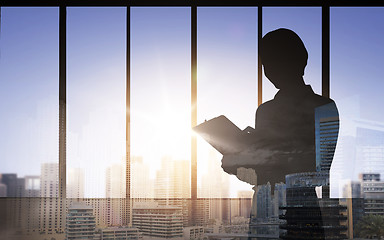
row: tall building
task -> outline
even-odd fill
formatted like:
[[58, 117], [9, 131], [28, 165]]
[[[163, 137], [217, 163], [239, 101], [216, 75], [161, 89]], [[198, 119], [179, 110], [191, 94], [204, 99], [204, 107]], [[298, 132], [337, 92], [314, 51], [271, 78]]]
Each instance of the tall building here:
[[[33, 234], [39, 232], [40, 206], [41, 201], [39, 197], [39, 185], [40, 177], [36, 176], [27, 176], [24, 178], [18, 178], [16, 174], [3, 174], [2, 180], [10, 186], [10, 191], [7, 193], [8, 186], [4, 183], [0, 183], [0, 196], [7, 197], [2, 199], [0, 208], [2, 211], [0, 215], [3, 222], [0, 223], [2, 229], [7, 233], [1, 237], [5, 239], [12, 239], [14, 238], [13, 234], [19, 235], [21, 238], [30, 239], [34, 239]], [[11, 196], [6, 195], [9, 193]]]
[[348, 235], [353, 237], [353, 230], [364, 215], [364, 201], [363, 196], [361, 192], [361, 182], [357, 181], [351, 181], [344, 185], [343, 190], [343, 198], [345, 198], [347, 202], [349, 218], [349, 232], [351, 233]]
[[368, 174], [360, 174], [361, 186], [361, 193], [364, 200], [364, 214], [380, 215], [384, 215], [384, 182], [380, 180], [380, 174], [366, 173]]
[[250, 218], [251, 214], [252, 205], [252, 201], [254, 192], [252, 191], [238, 191], [237, 196], [239, 200], [239, 216], [246, 218]]
[[280, 228], [286, 230], [281, 233], [280, 237], [284, 239], [346, 239], [348, 227], [347, 220], [347, 206], [341, 205], [339, 199], [334, 198], [330, 198], [329, 179], [329, 174], [332, 164], [338, 138], [339, 126], [338, 112], [333, 103], [318, 107], [315, 110], [315, 132], [316, 166], [316, 172], [298, 173], [290, 174], [286, 176], [286, 206], [279, 209], [286, 211], [280, 218], [286, 220], [286, 224], [282, 224]]
[[[210, 218], [210, 200], [205, 198], [200, 198], [195, 201], [196, 206], [196, 211], [194, 216], [195, 218], [195, 225], [199, 226], [203, 226], [207, 225]], [[188, 203], [191, 205], [191, 202]], [[192, 214], [189, 215], [192, 216]]]
[[175, 199], [171, 205], [181, 207], [182, 211], [183, 219], [183, 226], [188, 226], [190, 221], [189, 216], [191, 216], [190, 211], [189, 201], [190, 195], [190, 185], [191, 187], [190, 180], [190, 162], [186, 160], [178, 160], [174, 162], [174, 167], [173, 185], [174, 192], [173, 195]]
[[17, 178], [16, 181], [16, 196], [14, 196], [18, 198], [25, 197], [25, 179], [23, 178]]
[[348, 179], [357, 180], [360, 173], [366, 173], [373, 172], [381, 174], [384, 174], [384, 161], [382, 160], [384, 157], [384, 124], [380, 122], [369, 121], [364, 119], [348, 118], [343, 119], [343, 130], [340, 135], [337, 145], [337, 149], [332, 167], [332, 187], [334, 193], [342, 194], [342, 189], [337, 189], [340, 183]]
[[286, 197], [287, 205], [281, 209], [286, 210], [285, 214], [279, 217], [283, 220], [286, 220], [286, 224], [283, 224], [279, 227], [285, 231], [281, 233], [280, 238], [285, 239], [345, 239], [347, 236], [347, 225], [346, 206], [341, 206], [338, 199], [333, 199], [329, 198], [329, 175], [325, 172], [315, 172], [313, 173], [302, 173], [290, 174], [286, 176]]
[[164, 156], [161, 160], [161, 165], [160, 169], [156, 172], [155, 189], [155, 198], [159, 199], [159, 203], [163, 205], [170, 205], [171, 198], [175, 198], [174, 191], [174, 160], [169, 156]]
[[[107, 216], [109, 216], [108, 213], [108, 205], [109, 203], [114, 200], [103, 198], [86, 198], [82, 201], [85, 203], [89, 206], [91, 206], [93, 210], [93, 214], [95, 218], [96, 226], [100, 228], [105, 228], [109, 226], [108, 220], [109, 220]], [[76, 199], [72, 199], [72, 201], [76, 201]], [[119, 201], [119, 199], [116, 200]]]
[[356, 140], [357, 147], [356, 151], [357, 159], [357, 164], [360, 168], [359, 171], [364, 173], [375, 172], [380, 174], [384, 174], [384, 125], [377, 126], [377, 124], [373, 123], [368, 124], [366, 121], [364, 124], [360, 123], [363, 126], [358, 126], [356, 130], [357, 131]]
[[2, 178], [1, 179], [2, 183], [6, 185], [7, 187], [7, 197], [16, 197], [17, 181], [17, 175], [15, 174], [2, 174]]
[[190, 198], [190, 161], [184, 160], [176, 160], [178, 161], [174, 161], [173, 173], [172, 180], [172, 184], [174, 189], [173, 192], [173, 196], [176, 198], [184, 198], [182, 199]]
[[41, 169], [40, 184], [41, 184], [40, 191], [41, 196], [40, 207], [40, 221], [39, 228], [41, 232], [47, 234], [64, 233], [65, 221], [64, 223], [65, 218], [61, 215], [64, 211], [61, 210], [67, 206], [60, 201], [59, 192], [59, 163], [44, 163], [41, 165]]
[[344, 185], [343, 193], [345, 197], [350, 199], [352, 207], [351, 211], [352, 215], [352, 224], [354, 229], [364, 215], [384, 215], [384, 182], [381, 181], [380, 174], [376, 173], [363, 173], [359, 175], [359, 181], [351, 181]]
[[280, 208], [284, 206], [286, 206], [286, 184], [282, 183], [276, 183], [275, 185], [273, 199], [273, 216], [278, 218], [280, 215], [284, 214], [284, 211], [281, 209]]
[[[221, 156], [213, 149], [211, 149], [207, 157], [204, 161], [206, 161], [208, 166], [206, 174], [202, 175], [201, 182], [200, 191], [198, 194], [199, 197], [204, 198], [208, 198], [209, 206], [209, 219], [213, 219], [219, 222], [229, 222], [230, 212], [230, 202], [225, 198], [229, 198], [229, 183], [230, 179], [228, 174], [224, 172], [221, 166], [220, 162]], [[203, 202], [199, 203], [202, 204]]]
[[92, 207], [80, 202], [75, 202], [70, 206], [69, 206], [67, 215], [66, 220], [66, 239], [70, 240], [73, 239], [94, 239], [96, 225]]
[[123, 166], [120, 164], [114, 164], [106, 169], [106, 197], [109, 198], [124, 198], [125, 196], [125, 174]]
[[84, 197], [84, 184], [85, 186], [84, 177], [84, 173], [83, 169], [77, 168], [68, 168], [67, 171], [67, 188], [66, 186], [67, 194], [67, 198], [72, 198], [83, 199]]
[[124, 207], [125, 201], [125, 172], [123, 166], [120, 164], [114, 164], [106, 169], [106, 190], [107, 212], [107, 220], [108, 226], [120, 226], [124, 224], [123, 217], [125, 206]]
[[147, 199], [154, 198], [154, 182], [150, 177], [150, 170], [149, 165], [143, 162], [143, 158], [141, 157], [135, 156], [131, 158], [131, 197], [136, 201], [140, 201], [140, 199]]
[[40, 177], [41, 189], [41, 197], [50, 198], [55, 198], [59, 197], [59, 177], [58, 164], [56, 163], [43, 163], [41, 166], [41, 173]]
[[339, 128], [339, 119], [337, 110], [334, 106], [334, 104], [328, 104], [323, 106], [315, 108], [315, 132], [316, 162], [316, 171], [329, 172], [333, 159], [335, 151], [338, 138]]
[[40, 197], [40, 176], [25, 176], [25, 197]]
[[0, 197], [7, 197], [7, 186], [5, 184], [1, 183], [0, 184]]
[[173, 160], [171, 157], [167, 156], [162, 158], [161, 168], [158, 170], [156, 175], [155, 196], [160, 205], [180, 207], [182, 211], [183, 217], [183, 225], [187, 227], [189, 220], [189, 208], [190, 210], [188, 199], [190, 196], [190, 162], [185, 160]]
[[257, 199], [257, 216], [256, 214], [257, 219], [268, 219], [272, 217], [273, 210], [271, 192], [271, 186], [269, 182], [266, 184], [257, 186], [257, 193], [256, 191]]
[[200, 191], [199, 196], [205, 198], [229, 198], [229, 176], [221, 167], [220, 160], [221, 162], [221, 156], [213, 149], [211, 149], [208, 156], [205, 160], [208, 166], [206, 174], [202, 175]]
[[255, 192], [253, 199], [253, 203], [250, 222], [249, 227], [249, 232], [251, 235], [256, 234], [260, 234], [273, 236], [277, 236], [279, 230], [278, 228], [278, 224], [272, 225], [271, 223], [275, 220], [274, 211], [274, 199], [271, 193], [271, 186], [268, 181], [267, 184], [255, 186], [254, 188]]

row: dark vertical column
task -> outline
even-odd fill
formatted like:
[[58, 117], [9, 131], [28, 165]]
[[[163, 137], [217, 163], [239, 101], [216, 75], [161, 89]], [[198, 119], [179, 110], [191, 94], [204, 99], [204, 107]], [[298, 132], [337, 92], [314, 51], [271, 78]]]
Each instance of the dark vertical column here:
[[59, 208], [55, 213], [59, 215], [61, 231], [64, 231], [65, 227], [66, 211], [66, 6], [64, 5], [59, 7], [59, 194], [58, 198], [59, 202]]
[[1, 24], [2, 20], [1, 15], [1, 9], [2, 11], [1, 7], [1, 3], [0, 5], [0, 34], [1, 32]]
[[259, 53], [260, 51], [260, 45], [262, 37], [262, 7], [260, 4], [258, 7], [258, 79], [257, 77], [258, 85], [258, 105], [259, 107], [262, 103], [262, 65]]
[[60, 6], [59, 15], [59, 190], [60, 198], [66, 198], [66, 6]]
[[322, 96], [329, 97], [330, 97], [330, 6], [328, 5], [323, 5], [322, 8]]
[[[197, 126], [197, 6], [192, 4], [191, 9], [191, 127]], [[196, 214], [198, 210], [197, 207], [197, 141], [196, 136], [192, 136], [191, 139], [191, 188], [192, 210], [192, 225], [196, 225]]]
[[125, 225], [130, 226], [132, 222], [131, 220], [132, 218], [131, 210], [132, 210], [131, 204], [130, 187], [130, 159], [130, 6], [127, 6], [126, 19], [126, 188], [125, 211]]

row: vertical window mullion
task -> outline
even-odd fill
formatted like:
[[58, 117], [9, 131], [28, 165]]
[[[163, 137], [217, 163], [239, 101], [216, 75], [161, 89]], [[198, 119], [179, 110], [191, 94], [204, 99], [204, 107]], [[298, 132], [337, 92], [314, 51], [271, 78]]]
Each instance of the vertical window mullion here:
[[[191, 9], [191, 127], [197, 126], [197, 6], [192, 4]], [[197, 208], [196, 209], [197, 189], [197, 140], [195, 135], [192, 135], [191, 140], [191, 188], [192, 210], [192, 219], [193, 225], [195, 222], [195, 216]]]
[[258, 83], [258, 105], [259, 107], [262, 103], [262, 65], [259, 53], [260, 51], [260, 47], [262, 36], [262, 5], [259, 5], [258, 8], [258, 20], [257, 18], [258, 24], [258, 65], [258, 75], [257, 79]]
[[126, 195], [125, 218], [125, 224], [128, 225], [132, 222], [131, 206], [130, 183], [130, 169], [131, 165], [130, 156], [130, 112], [130, 68], [130, 7], [128, 4], [126, 14]]
[[66, 206], [66, 152], [66, 76], [66, 72], [67, 68], [66, 63], [67, 59], [66, 58], [66, 20], [66, 6], [59, 6], [59, 200], [59, 210], [58, 215], [61, 219], [59, 228], [64, 232], [65, 224], [66, 208], [63, 206]]
[[322, 95], [326, 97], [330, 97], [330, 6], [328, 5], [323, 5], [322, 8]]
[[59, 6], [59, 20], [59, 182], [60, 198], [66, 198], [66, 6]]

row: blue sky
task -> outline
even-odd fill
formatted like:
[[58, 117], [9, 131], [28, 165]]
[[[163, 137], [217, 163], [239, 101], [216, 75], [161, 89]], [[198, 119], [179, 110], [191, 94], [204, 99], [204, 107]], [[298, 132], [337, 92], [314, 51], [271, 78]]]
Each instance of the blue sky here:
[[[68, 167], [88, 168], [86, 193], [92, 197], [104, 197], [98, 186], [104, 182], [96, 178], [104, 175], [106, 166], [123, 161], [125, 149], [125, 37], [126, 31], [125, 8], [68, 8], [67, 13], [67, 68], [67, 114], [68, 119], [67, 145]], [[58, 8], [2, 8], [0, 44], [0, 112], [0, 173], [16, 172], [21, 176], [39, 174], [41, 162], [58, 162]], [[132, 123], [131, 148], [132, 154], [144, 156], [144, 160], [151, 164], [153, 175], [160, 164], [159, 156], [172, 153], [175, 159], [189, 159], [190, 89], [190, 8], [131, 8], [131, 97]], [[257, 106], [257, 8], [198, 8], [198, 122], [223, 114], [242, 128], [253, 124]], [[331, 96], [338, 104], [342, 122], [346, 118], [365, 119], [383, 123], [382, 101], [384, 46], [384, 8], [331, 8]], [[304, 78], [313, 88], [316, 93], [321, 94], [321, 8], [273, 8], [263, 9], [263, 34], [281, 27], [293, 29], [302, 39], [310, 54]], [[271, 99], [277, 90], [264, 78], [263, 83], [263, 101]], [[205, 174], [204, 158], [208, 147], [199, 141], [199, 169]], [[240, 189], [251, 189], [232, 179], [231, 184]], [[352, 163], [353, 169], [358, 169], [357, 163]], [[352, 167], [342, 165], [346, 171]]]

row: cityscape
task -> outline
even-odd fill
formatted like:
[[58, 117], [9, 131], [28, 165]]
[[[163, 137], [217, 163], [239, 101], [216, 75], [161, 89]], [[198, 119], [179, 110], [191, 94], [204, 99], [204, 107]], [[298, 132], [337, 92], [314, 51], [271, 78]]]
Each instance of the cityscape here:
[[[190, 162], [186, 160], [176, 160], [169, 156], [164, 156], [161, 160], [161, 167], [156, 172], [155, 178], [151, 179], [149, 165], [139, 156], [131, 156], [130, 199], [125, 198], [126, 168], [123, 161], [119, 164], [113, 164], [106, 169], [105, 178], [105, 198], [85, 198], [84, 170], [79, 168], [68, 169], [65, 201], [59, 197], [59, 163], [42, 163], [40, 175], [19, 177], [14, 173], [1, 173], [0, 200], [3, 217], [1, 227], [15, 230], [8, 239], [27, 236], [31, 239], [78, 239], [82, 237], [93, 239], [227, 239], [241, 239], [251, 236], [255, 238], [259, 237], [291, 239], [295, 238], [298, 227], [304, 239], [316, 239], [316, 233], [323, 234], [330, 239], [342, 239], [358, 237], [361, 220], [369, 216], [384, 216], [384, 183], [381, 165], [374, 164], [378, 150], [383, 154], [384, 144], [384, 128], [378, 128], [379, 124], [355, 119], [356, 138], [354, 142], [357, 153], [363, 152], [372, 161], [358, 176], [358, 180], [347, 181], [342, 187], [342, 198], [330, 198], [330, 184], [329, 173], [332, 168], [328, 152], [335, 150], [337, 138], [333, 129], [339, 124], [328, 114], [318, 113], [317, 119], [316, 143], [320, 150], [317, 161], [317, 172], [290, 174], [286, 176], [286, 182], [254, 186], [252, 191], [238, 191], [236, 197], [229, 197], [229, 177], [217, 163], [217, 153], [212, 149], [206, 160], [208, 164], [208, 174], [203, 175], [198, 191], [200, 196], [194, 203], [190, 196]], [[338, 145], [343, 146], [343, 139], [339, 139]], [[313, 188], [317, 188], [314, 196]]]
[[[191, 114], [196, 113], [197, 124], [223, 114], [241, 129], [254, 125], [257, 106], [274, 98], [277, 89], [263, 77], [258, 78], [258, 7], [197, 7], [197, 53], [198, 80], [196, 105], [191, 104], [191, 17], [190, 7], [130, 7], [130, 26], [126, 25], [129, 7], [66, 7], [66, 64], [67, 80], [64, 104], [59, 66], [62, 45], [58, 44], [62, 27], [59, 20], [63, 7], [0, 7], [0, 12], [0, 111], [5, 113], [0, 122], [0, 239], [12, 240], [117, 239], [232, 240], [249, 239], [380, 239], [384, 237], [384, 123], [380, 106], [382, 69], [376, 65], [384, 61], [383, 34], [371, 26], [383, 25], [383, 8], [330, 7], [330, 45], [331, 85], [328, 94], [336, 103], [340, 119], [333, 112], [321, 111], [315, 113], [316, 170], [312, 172], [296, 172], [285, 175], [284, 181], [258, 184], [257, 175], [245, 168], [237, 168], [237, 175], [227, 174], [222, 167], [222, 155], [191, 130]], [[304, 81], [311, 86], [316, 94], [321, 93], [322, 7], [263, 7], [262, 34], [280, 27], [292, 28], [303, 39], [309, 55]], [[131, 57], [125, 52], [130, 43]], [[132, 32], [128, 43], [127, 28]], [[197, 138], [197, 146], [193, 147], [193, 138]], [[127, 76], [131, 77], [128, 91]]]

